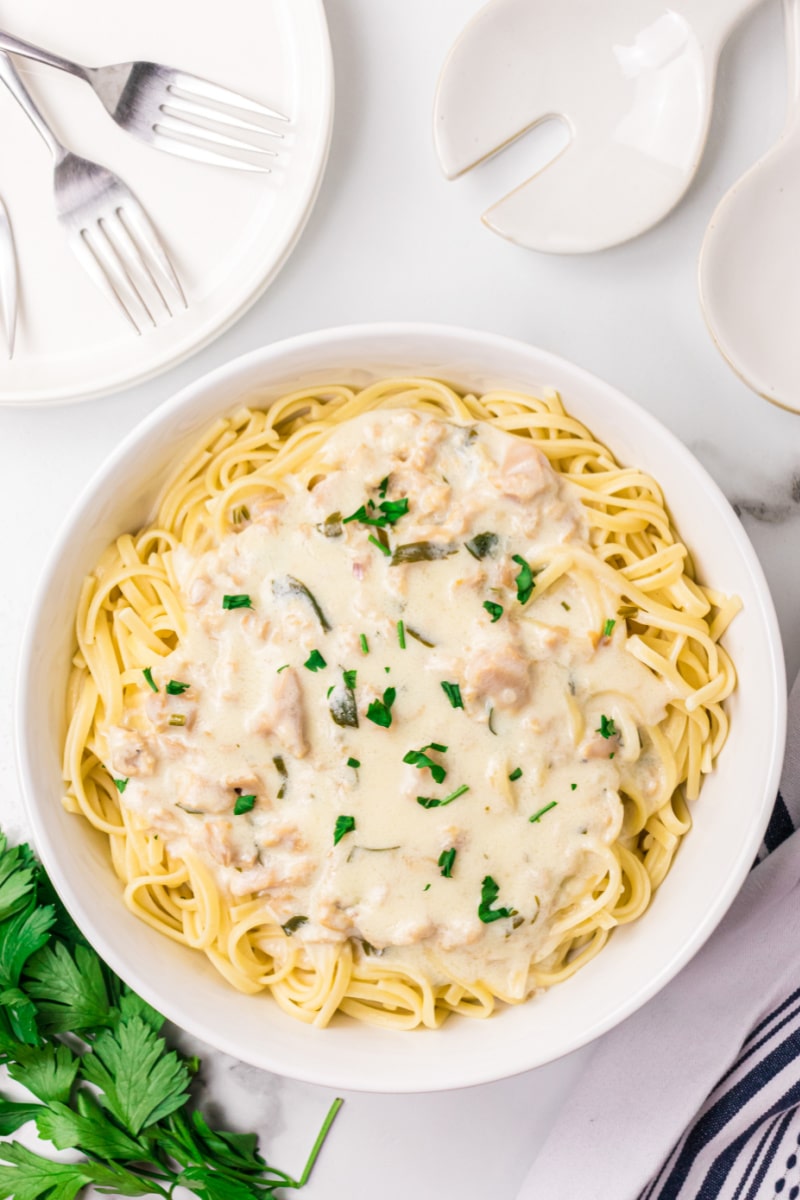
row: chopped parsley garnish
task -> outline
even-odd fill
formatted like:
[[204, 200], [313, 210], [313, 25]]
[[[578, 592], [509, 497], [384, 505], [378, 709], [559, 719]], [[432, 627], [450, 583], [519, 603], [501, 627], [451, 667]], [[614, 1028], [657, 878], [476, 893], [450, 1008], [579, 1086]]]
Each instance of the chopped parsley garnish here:
[[277, 669], [276, 673], [280, 673], [285, 670], [291, 665], [287, 663], [286, 663]]
[[356, 511], [349, 516], [342, 519], [342, 524], [356, 521], [362, 524], [383, 528], [387, 526], [394, 526], [399, 519], [408, 512], [409, 501], [406, 497], [391, 501], [383, 500], [379, 505], [377, 511], [370, 500], [369, 504], [372, 512], [378, 511], [378, 516], [370, 515], [365, 505], [360, 506]]
[[425, 752], [430, 749], [444, 754], [447, 750], [447, 746], [435, 743], [431, 743], [418, 750], [410, 750], [403, 758], [404, 763], [415, 766], [419, 769], [429, 768], [432, 776], [436, 783], [442, 783], [448, 774], [445, 768], [430, 758]]
[[113, 781], [116, 788], [119, 794], [123, 794], [128, 784], [129, 780], [128, 778], [115, 778]]
[[256, 798], [255, 794], [239, 795], [234, 806], [234, 815], [242, 815], [251, 811], [256, 803]]
[[403, 544], [396, 547], [392, 557], [392, 565], [396, 565], [426, 561], [433, 561], [448, 557], [458, 552], [458, 547], [451, 544], [434, 543], [429, 541], [424, 541], [413, 543]]
[[345, 687], [351, 690], [355, 689], [357, 676], [357, 670], [353, 669], [349, 670], [343, 670], [343, 679]]
[[273, 757], [272, 761], [281, 779], [281, 784], [276, 797], [278, 799], [282, 799], [285, 794], [288, 781], [288, 772], [283, 757], [279, 755]]
[[331, 627], [313, 594], [302, 582], [290, 575], [273, 580], [272, 587], [273, 594], [276, 598], [295, 597], [301, 597], [309, 603], [324, 632], [329, 632]]
[[334, 846], [347, 834], [355, 830], [356, 825], [355, 818], [349, 815], [341, 815], [337, 817], [334, 830]]
[[170, 680], [166, 685], [165, 690], [168, 695], [180, 695], [189, 689], [190, 684], [181, 682], [174, 680]]
[[406, 634], [427, 648], [432, 648], [435, 644], [425, 638], [417, 631], [407, 626], [406, 630]]
[[351, 756], [352, 757], [348, 757], [346, 765], [351, 768], [356, 769], [360, 768], [361, 765], [360, 761]]
[[441, 681], [441, 686], [445, 693], [451, 705], [455, 709], [463, 709], [464, 706], [459, 684], [445, 681]]
[[143, 669], [142, 673], [149, 687], [155, 692], [159, 691], [157, 684], [154, 682], [152, 674], [152, 668], [148, 667], [148, 668]]
[[397, 623], [397, 630], [399, 647], [404, 650], [406, 649], [405, 628], [403, 620], [399, 620]]
[[486, 876], [482, 881], [481, 898], [478, 908], [479, 919], [484, 923], [491, 923], [497, 920], [515, 916], [517, 911], [513, 908], [501, 907], [495, 909], [491, 907], [499, 895], [499, 886], [491, 876]]
[[523, 774], [523, 770], [519, 767], [518, 767], [508, 775], [508, 779], [513, 782], [521, 778]]
[[369, 652], [369, 648], [368, 641], [366, 635], [362, 633], [360, 636], [360, 644], [362, 652], [366, 656]]
[[378, 548], [383, 555], [390, 558], [392, 552], [390, 548], [373, 535], [369, 535], [368, 541]]
[[578, 785], [574, 782], [570, 784], [570, 787], [572, 791], [576, 790]]
[[222, 600], [222, 608], [225, 610], [231, 610], [243, 608], [252, 608], [251, 598], [249, 594], [224, 594]]
[[609, 719], [606, 715], [601, 715], [600, 720], [600, 726], [595, 732], [599, 733], [604, 739], [608, 739], [618, 734], [613, 717]]
[[457, 852], [455, 848], [450, 848], [442, 852], [438, 860], [438, 865], [440, 868], [440, 873], [443, 877], [452, 878], [452, 871]]
[[307, 669], [313, 672], [323, 669], [327, 666], [326, 661], [322, 655], [317, 649], [313, 649], [308, 658], [303, 665]]
[[286, 923], [281, 926], [282, 929], [287, 936], [292, 936], [293, 933], [303, 925], [308, 922], [309, 918], [304, 915], [296, 915], [288, 920]]
[[571, 611], [571, 607], [567, 602], [562, 600], [561, 603], [562, 608], [564, 608], [566, 612], [567, 611]]
[[523, 605], [527, 603], [531, 596], [535, 586], [533, 571], [527, 561], [519, 555], [513, 555], [511, 560], [520, 566], [520, 570], [515, 579], [517, 590], [517, 599]]
[[392, 716], [391, 709], [396, 697], [396, 688], [390, 687], [384, 691], [382, 700], [373, 700], [369, 705], [366, 716], [371, 722], [388, 729], [392, 723]]
[[184, 727], [186, 723], [186, 718], [184, 714], [173, 714], [169, 717], [168, 724], [172, 726]]
[[428, 883], [423, 887], [423, 892], [427, 892], [430, 888], [432, 884]]
[[246, 505], [240, 505], [232, 510], [231, 519], [233, 524], [240, 524], [250, 519], [250, 513]]
[[387, 493], [389, 482], [389, 476], [385, 476], [380, 482], [378, 486], [378, 493], [381, 500], [385, 499]]
[[529, 822], [534, 823], [538, 823], [541, 817], [553, 808], [557, 806], [557, 801], [552, 801], [540, 809], [529, 818]]
[[443, 799], [436, 798], [417, 796], [417, 803], [424, 808], [429, 809], [448, 805], [463, 794], [470, 790], [467, 785], [462, 785]]
[[384, 501], [378, 506], [384, 516], [386, 523], [393, 526], [400, 518], [408, 512], [409, 501], [406, 497], [393, 501]]
[[494, 707], [490, 707], [488, 711], [487, 725], [488, 725], [489, 732], [496, 736], [497, 736], [497, 732], [493, 726], [494, 711]]
[[603, 630], [603, 636], [607, 638], [611, 636], [616, 623], [615, 619], [606, 619]]
[[483, 602], [483, 607], [490, 615], [493, 623], [499, 620], [503, 613], [503, 606], [495, 602], [487, 600]]
[[465, 547], [470, 554], [476, 559], [481, 560], [487, 556], [492, 554], [499, 540], [497, 534], [490, 532], [484, 532], [477, 535], [465, 543]]

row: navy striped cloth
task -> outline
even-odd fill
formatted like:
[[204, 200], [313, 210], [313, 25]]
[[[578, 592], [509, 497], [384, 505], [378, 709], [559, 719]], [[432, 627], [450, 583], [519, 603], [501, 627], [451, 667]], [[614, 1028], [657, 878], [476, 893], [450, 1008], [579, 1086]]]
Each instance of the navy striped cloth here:
[[800, 679], [790, 697], [788, 745], [780, 791], [756, 865], [720, 927], [691, 963], [654, 999], [601, 1040], [521, 1188], [517, 1200], [800, 1200]]

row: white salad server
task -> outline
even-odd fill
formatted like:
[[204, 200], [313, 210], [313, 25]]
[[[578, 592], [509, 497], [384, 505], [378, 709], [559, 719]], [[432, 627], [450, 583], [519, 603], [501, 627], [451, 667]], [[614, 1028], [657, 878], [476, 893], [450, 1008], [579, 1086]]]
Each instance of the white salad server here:
[[2, 199], [0, 199], [0, 328], [5, 339], [8, 360], [13, 358], [15, 340], [17, 309], [17, 266], [13, 233], [9, 217]]
[[696, 172], [707, 137], [718, 57], [722, 46], [737, 23], [760, 0], [614, 0], [491, 0], [460, 34], [442, 69], [434, 105], [434, 139], [439, 160], [447, 177], [453, 179], [474, 167], [550, 116], [564, 119], [572, 141], [556, 159], [489, 208], [481, 218], [492, 230], [523, 246], [551, 252], [572, 253], [600, 250], [635, 237], [662, 219], [681, 199]]
[[275, 110], [203, 78], [158, 63], [139, 61], [89, 68], [0, 31], [0, 50], [21, 55], [77, 76], [89, 84], [113, 119], [126, 131], [158, 149], [202, 162], [248, 170], [270, 172], [284, 135], [280, 128], [287, 125], [289, 118]]
[[781, 139], [727, 192], [714, 213], [705, 236], [699, 260], [699, 291], [705, 318], [716, 345], [736, 373], [758, 394], [784, 407], [800, 413], [800, 0], [784, 0], [788, 58], [789, 112]]
[[185, 307], [186, 302], [181, 286], [155, 229], [141, 204], [122, 180], [106, 168], [72, 153], [58, 140], [31, 96], [8, 55], [0, 50], [0, 78], [26, 113], [51, 152], [54, 163], [54, 187], [56, 214], [72, 249], [91, 277], [116, 304], [138, 334]]

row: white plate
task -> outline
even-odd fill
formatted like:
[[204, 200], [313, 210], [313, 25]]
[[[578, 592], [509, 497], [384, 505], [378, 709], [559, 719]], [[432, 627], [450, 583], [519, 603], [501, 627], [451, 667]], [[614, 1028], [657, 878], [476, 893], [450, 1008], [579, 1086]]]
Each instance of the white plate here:
[[110, 9], [107, 0], [72, 0], [66, 5], [47, 0], [4, 0], [1, 26], [21, 37], [90, 66], [139, 59], [164, 62], [228, 86], [292, 117], [281, 166], [269, 174], [207, 166], [152, 149], [119, 129], [84, 82], [60, 72], [18, 59], [20, 71], [68, 147], [111, 168], [136, 192], [159, 229], [184, 284], [190, 307], [170, 322], [138, 338], [85, 272], [65, 241], [54, 215], [51, 159], [44, 144], [6, 89], [0, 85], [0, 126], [3, 132], [1, 189], [13, 224], [19, 260], [21, 303], [15, 358], [0, 365], [0, 404], [42, 404], [85, 399], [133, 385], [178, 363], [217, 336], [250, 306], [276, 274], [293, 247], [313, 206], [327, 158], [333, 115], [333, 72], [322, 0], [140, 0]]
[[[420, 325], [376, 325], [314, 333], [275, 344], [218, 369], [162, 406], [129, 435], [89, 485], [62, 529], [35, 598], [23, 648], [17, 701], [18, 757], [35, 844], [61, 896], [92, 943], [118, 973], [169, 1018], [223, 1051], [260, 1067], [321, 1084], [374, 1091], [409, 1092], [446, 1089], [495, 1080], [543, 1064], [582, 1045], [622, 1020], [661, 988], [696, 952], [721, 919], [754, 860], [776, 793], [785, 737], [786, 691], [782, 652], [774, 609], [760, 565], [738, 519], [722, 493], [684, 446], [643, 409], [580, 368], [519, 342], [479, 332]], [[240, 995], [196, 952], [177, 946], [139, 921], [124, 906], [104, 838], [62, 808], [60, 758], [66, 684], [73, 643], [73, 616], [82, 579], [114, 536], [143, 525], [165, 473], [209, 423], [246, 400], [264, 403], [303, 384], [348, 380], [362, 386], [387, 374], [430, 374], [472, 391], [501, 385], [534, 391], [553, 385], [562, 392], [567, 408], [609, 446], [623, 464], [638, 465], [656, 476], [702, 577], [721, 591], [739, 594], [744, 606], [725, 637], [737, 669], [740, 683], [728, 706], [733, 732], [693, 809], [694, 825], [647, 914], [639, 921], [618, 930], [602, 953], [568, 981], [526, 1004], [500, 1011], [487, 1022], [453, 1018], [441, 1030], [400, 1033], [340, 1020], [326, 1030], [311, 1029], [288, 1016], [268, 997]]]

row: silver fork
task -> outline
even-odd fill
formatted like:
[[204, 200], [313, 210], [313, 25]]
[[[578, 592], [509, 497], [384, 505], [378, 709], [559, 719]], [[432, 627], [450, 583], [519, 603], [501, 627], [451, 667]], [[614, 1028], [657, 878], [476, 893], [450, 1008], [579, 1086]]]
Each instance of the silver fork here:
[[2, 199], [0, 199], [0, 322], [5, 335], [7, 352], [9, 360], [13, 358], [15, 341], [17, 310], [17, 268], [13, 233], [9, 217]]
[[288, 124], [288, 117], [277, 111], [200, 77], [159, 64], [141, 61], [88, 68], [0, 31], [0, 50], [18, 54], [73, 74], [90, 84], [113, 119], [126, 131], [159, 149], [187, 158], [217, 165], [267, 172], [278, 155], [277, 145], [268, 146], [258, 139], [265, 137], [279, 145], [285, 135], [263, 121]]
[[176, 304], [185, 308], [186, 302], [180, 283], [157, 234], [145, 210], [124, 182], [106, 168], [72, 153], [58, 140], [30, 95], [7, 54], [0, 51], [0, 77], [31, 120], [53, 155], [55, 204], [58, 219], [65, 231], [70, 245], [87, 271], [106, 294], [113, 299], [138, 333], [148, 324], [156, 327], [157, 317], [172, 316]]

